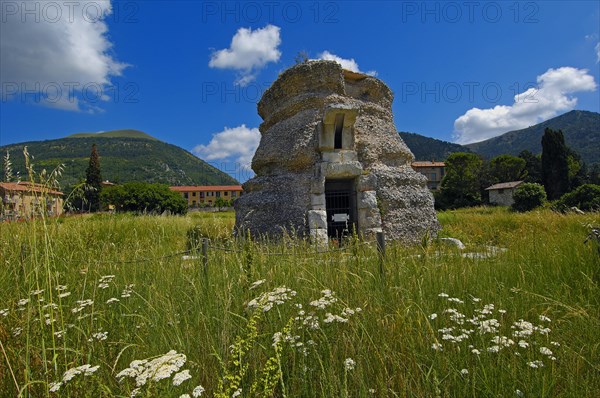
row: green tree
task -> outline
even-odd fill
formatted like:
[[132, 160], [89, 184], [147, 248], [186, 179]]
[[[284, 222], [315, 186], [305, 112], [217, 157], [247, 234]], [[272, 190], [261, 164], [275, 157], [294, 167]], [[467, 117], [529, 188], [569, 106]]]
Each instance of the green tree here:
[[494, 158], [490, 161], [490, 167], [491, 175], [494, 181], [493, 183], [509, 182], [514, 181], [519, 181], [524, 179], [526, 175], [525, 167], [527, 162], [523, 159], [512, 155], [504, 154], [505, 155], [500, 155]]
[[169, 211], [175, 214], [183, 214], [187, 212], [187, 201], [180, 194], [169, 189], [168, 185], [162, 184], [153, 184], [142, 182], [130, 182], [122, 185], [117, 185], [106, 188], [101, 194], [101, 201], [103, 206], [114, 205], [116, 210], [120, 212], [140, 212], [161, 213], [165, 211]]
[[100, 161], [96, 145], [93, 143], [88, 166], [86, 170], [86, 186], [85, 198], [89, 211], [94, 212], [100, 210], [100, 195], [102, 188], [102, 179], [100, 167]]
[[512, 206], [513, 209], [520, 212], [529, 211], [543, 205], [546, 201], [546, 194], [542, 185], [535, 183], [523, 183], [517, 187], [513, 195], [514, 202]]
[[525, 161], [525, 170], [526, 174], [525, 178], [525, 182], [534, 183], [542, 183], [542, 170], [541, 155], [535, 155], [531, 152], [527, 150], [523, 150], [518, 156]]
[[580, 186], [572, 192], [565, 194], [558, 200], [557, 205], [558, 209], [564, 210], [573, 207], [577, 207], [581, 210], [588, 211], [596, 211], [600, 210], [600, 185], [588, 184]]
[[554, 200], [559, 198], [569, 190], [569, 150], [565, 143], [563, 134], [561, 130], [555, 131], [546, 127], [541, 143], [542, 143], [542, 179], [545, 190], [549, 199]]
[[484, 163], [481, 158], [475, 154], [458, 152], [450, 155], [446, 161], [446, 166], [445, 175], [442, 181], [440, 190], [436, 195], [436, 207], [441, 208], [454, 208], [472, 206], [477, 205], [481, 203], [480, 182], [480, 172]]

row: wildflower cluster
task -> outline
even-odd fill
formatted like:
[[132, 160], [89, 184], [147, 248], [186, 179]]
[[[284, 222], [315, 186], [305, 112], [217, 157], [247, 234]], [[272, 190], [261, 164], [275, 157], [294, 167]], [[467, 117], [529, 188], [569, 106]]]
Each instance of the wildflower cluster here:
[[49, 388], [49, 392], [57, 392], [63, 386], [71, 380], [78, 375], [89, 376], [96, 372], [99, 368], [99, 366], [93, 366], [86, 364], [81, 366], [69, 369], [64, 372], [61, 382], [55, 382], [50, 384]]
[[[130, 397], [134, 397], [141, 393], [143, 388], [153, 382], [155, 383], [167, 379], [172, 379], [172, 386], [179, 386], [184, 382], [192, 378], [189, 370], [180, 370], [186, 362], [187, 356], [172, 350], [163, 355], [152, 359], [135, 360], [130, 363], [129, 367], [124, 369], [116, 375], [118, 380], [122, 381], [126, 378], [131, 378], [135, 379], [135, 387], [131, 392]], [[204, 391], [203, 386], [196, 386], [192, 393], [193, 398], [201, 396]]]
[[[505, 352], [512, 354], [518, 357], [524, 356], [531, 360], [525, 363], [531, 368], [540, 368], [544, 366], [544, 359], [553, 361], [557, 359], [550, 348], [543, 346], [536, 350], [532, 346], [541, 346], [541, 339], [546, 339], [551, 330], [547, 325], [552, 320], [544, 315], [539, 315], [538, 320], [542, 324], [535, 325], [531, 322], [521, 319], [513, 323], [507, 328], [508, 323], [501, 321], [507, 312], [502, 309], [496, 309], [494, 304], [489, 303], [474, 309], [467, 315], [467, 309], [447, 308], [443, 310], [440, 317], [437, 313], [430, 314], [428, 318], [438, 324], [448, 322], [445, 326], [437, 329], [441, 337], [432, 343], [431, 348], [436, 351], [443, 351], [445, 347], [459, 351], [467, 346], [468, 352], [478, 356], [483, 353], [494, 354]], [[449, 303], [458, 304], [467, 307], [462, 299], [450, 297], [447, 293], [441, 293], [437, 296]], [[476, 307], [481, 300], [473, 296], [470, 301]], [[551, 341], [549, 345], [560, 347], [560, 343]], [[459, 374], [468, 375], [468, 369], [462, 369]], [[543, 356], [539, 359], [534, 357], [539, 354]]]

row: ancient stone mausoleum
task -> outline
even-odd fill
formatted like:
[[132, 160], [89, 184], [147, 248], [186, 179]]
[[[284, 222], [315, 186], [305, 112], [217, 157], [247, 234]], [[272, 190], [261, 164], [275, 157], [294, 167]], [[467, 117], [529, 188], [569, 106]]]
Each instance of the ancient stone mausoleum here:
[[252, 168], [257, 175], [243, 185], [245, 193], [235, 202], [236, 216], [236, 230], [240, 233], [248, 231], [254, 236], [279, 237], [286, 233], [309, 237], [319, 243], [326, 243], [328, 238], [336, 238], [355, 231], [363, 238], [371, 238], [376, 232], [383, 231], [387, 240], [398, 240], [408, 243], [417, 243], [426, 234], [434, 235], [439, 229], [431, 193], [426, 187], [426, 177], [414, 171], [411, 166], [414, 156], [401, 139], [394, 125], [391, 108], [393, 97], [391, 90], [380, 80], [366, 75], [345, 70], [335, 61], [308, 61], [284, 71], [262, 97], [258, 105], [258, 112], [264, 121], [260, 126], [261, 140], [252, 162]]

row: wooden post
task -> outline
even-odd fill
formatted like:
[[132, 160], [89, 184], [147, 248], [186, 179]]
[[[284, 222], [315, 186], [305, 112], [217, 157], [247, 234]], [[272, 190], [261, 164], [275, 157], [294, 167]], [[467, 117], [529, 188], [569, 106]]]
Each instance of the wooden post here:
[[203, 272], [205, 277], [207, 277], [208, 263], [208, 239], [204, 238], [203, 240], [202, 238], [202, 254]]
[[385, 270], [384, 263], [386, 255], [385, 241], [385, 237], [383, 232], [377, 232], [376, 234], [378, 254], [379, 254], [379, 269], [382, 280], [385, 278]]

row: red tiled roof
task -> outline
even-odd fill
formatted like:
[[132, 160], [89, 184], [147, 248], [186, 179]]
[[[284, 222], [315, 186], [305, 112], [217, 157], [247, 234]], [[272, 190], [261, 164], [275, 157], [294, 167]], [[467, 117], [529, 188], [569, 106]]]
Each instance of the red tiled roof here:
[[420, 161], [416, 161], [412, 163], [413, 168], [414, 167], [445, 167], [445, 163], [443, 162]]
[[511, 182], [508, 182], [495, 184], [485, 189], [486, 190], [490, 190], [509, 189], [514, 188], [524, 182], [522, 181], [515, 181]]
[[171, 186], [170, 189], [174, 191], [181, 192], [197, 192], [220, 191], [242, 191], [242, 185], [236, 185], [234, 186]]
[[28, 192], [45, 193], [53, 195], [63, 195], [63, 193], [59, 191], [52, 190], [38, 184], [33, 184], [29, 182], [4, 182], [0, 184], [0, 188], [10, 192]]

